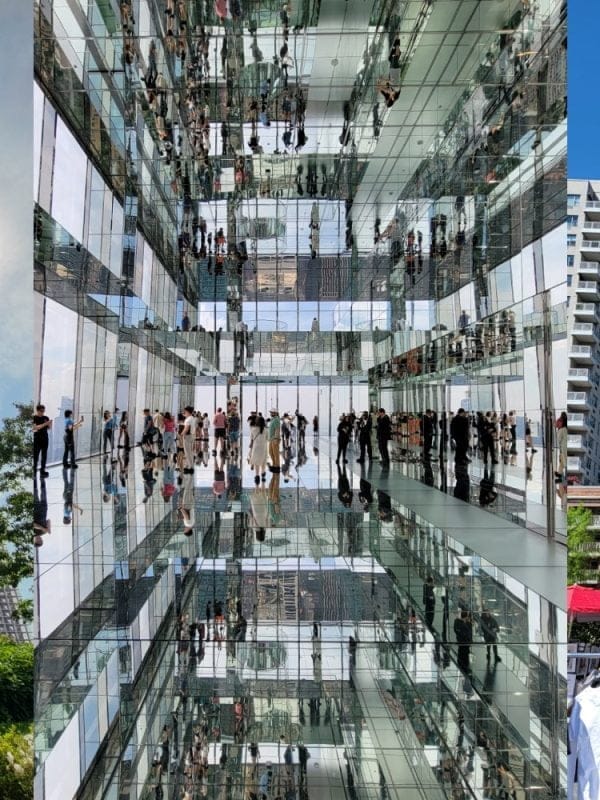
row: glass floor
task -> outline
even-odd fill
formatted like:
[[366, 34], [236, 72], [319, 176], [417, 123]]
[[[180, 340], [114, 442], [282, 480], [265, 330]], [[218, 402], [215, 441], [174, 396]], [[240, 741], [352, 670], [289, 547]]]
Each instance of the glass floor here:
[[[199, 449], [194, 475], [181, 473], [136, 447], [113, 461], [99, 457], [81, 461], [77, 471], [51, 468], [48, 480], [36, 486], [36, 512], [51, 523], [38, 548], [37, 613], [41, 642], [38, 656], [36, 749], [47, 789], [60, 774], [62, 787], [84, 783], [83, 796], [162, 798], [361, 798], [485, 798], [512, 780], [522, 797], [555, 798], [564, 763], [563, 712], [555, 699], [565, 695], [562, 677], [553, 668], [551, 618], [563, 601], [547, 576], [564, 569], [562, 552], [541, 537], [407, 477], [396, 464], [386, 477], [377, 464], [362, 474], [351, 445], [347, 465], [336, 467], [334, 441], [307, 436], [306, 444], [282, 453], [282, 474], [270, 474], [255, 487], [244, 447], [236, 459]], [[467, 653], [456, 644], [455, 621], [463, 610], [472, 614], [473, 642]], [[497, 648], [485, 646], [480, 616], [486, 608], [497, 622]], [[521, 542], [519, 558], [506, 557], [507, 543]], [[433, 577], [432, 601], [425, 602], [424, 583]], [[185, 536], [184, 521], [194, 532]]]

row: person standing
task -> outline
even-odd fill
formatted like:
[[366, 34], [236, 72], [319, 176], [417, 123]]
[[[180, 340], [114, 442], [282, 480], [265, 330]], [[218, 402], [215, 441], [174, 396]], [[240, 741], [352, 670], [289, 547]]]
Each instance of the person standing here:
[[298, 756], [300, 767], [300, 785], [304, 785], [306, 783], [307, 773], [307, 762], [309, 757], [309, 753], [305, 745], [301, 741], [298, 744]]
[[250, 442], [249, 465], [254, 469], [255, 475], [254, 482], [258, 486], [260, 482], [266, 480], [266, 468], [268, 449], [267, 431], [265, 430], [266, 424], [264, 419], [257, 415], [253, 415], [250, 419]]
[[194, 469], [194, 454], [195, 432], [195, 421], [194, 410], [192, 406], [186, 406], [183, 413], [184, 417], [183, 433], [184, 463], [184, 473], [189, 474], [193, 473]]
[[74, 432], [80, 428], [84, 422], [83, 415], [77, 423], [73, 423], [73, 414], [72, 410], [65, 410], [64, 415], [64, 441], [63, 468], [68, 468], [69, 466], [73, 469], [79, 468], [76, 463], [74, 443]]
[[214, 441], [213, 456], [216, 456], [219, 443], [221, 441], [221, 450], [225, 449], [226, 423], [226, 415], [219, 406], [213, 418], [214, 436]]
[[455, 462], [460, 465], [470, 464], [470, 460], [467, 456], [469, 441], [469, 419], [467, 414], [463, 408], [460, 408], [457, 413], [452, 419], [450, 426], [450, 434], [455, 443]]
[[106, 456], [110, 454], [112, 458], [114, 442], [114, 433], [115, 417], [107, 410], [105, 410], [103, 416], [103, 443], [102, 447], [103, 455]]
[[271, 463], [271, 471], [274, 473], [280, 473], [280, 449], [281, 427], [279, 415], [277, 409], [270, 409], [271, 418], [268, 429], [269, 452], [269, 456]]
[[372, 421], [371, 416], [368, 411], [363, 412], [359, 421], [359, 434], [360, 456], [356, 463], [364, 464], [365, 460], [365, 453], [371, 463], [372, 459], [372, 445], [371, 441], [372, 425]]
[[431, 630], [433, 625], [435, 612], [435, 603], [436, 603], [434, 582], [433, 577], [429, 574], [423, 586], [423, 602], [425, 613], [425, 622], [428, 628]]
[[171, 455], [175, 456], [176, 452], [176, 445], [175, 438], [176, 430], [175, 421], [170, 413], [171, 412], [165, 412], [163, 416], [163, 427], [164, 431], [163, 436], [163, 448], [164, 456], [168, 459]]
[[33, 417], [33, 443], [34, 475], [37, 470], [38, 459], [40, 461], [40, 469], [41, 477], [48, 477], [48, 473], [46, 469], [47, 454], [49, 441], [48, 431], [52, 428], [52, 422], [49, 417], [45, 415], [45, 405], [38, 404], [36, 407], [36, 413]]
[[122, 411], [121, 418], [119, 424], [118, 449], [124, 449], [128, 451], [130, 447], [128, 428], [128, 415], [126, 411]]
[[337, 427], [337, 441], [338, 447], [336, 461], [335, 463], [339, 465], [340, 461], [340, 455], [343, 459], [343, 463], [348, 463], [346, 457], [348, 444], [350, 439], [351, 429], [351, 425], [347, 416], [343, 415]]
[[423, 441], [423, 460], [427, 461], [431, 460], [431, 451], [433, 443], [434, 431], [434, 421], [433, 412], [431, 409], [427, 409], [422, 419]]
[[501, 659], [498, 654], [497, 639], [499, 626], [497, 621], [488, 609], [483, 608], [480, 618], [480, 627], [481, 633], [486, 644], [486, 659], [490, 662], [492, 647], [493, 649], [495, 662], [498, 663]]
[[470, 665], [470, 650], [472, 643], [472, 625], [470, 615], [468, 611], [462, 610], [459, 617], [454, 620], [453, 628], [458, 646], [457, 661], [459, 669], [467, 675], [469, 675], [471, 670]]
[[390, 463], [390, 459], [388, 451], [388, 443], [391, 438], [391, 421], [384, 408], [380, 408], [378, 412], [376, 427], [377, 439], [383, 467], [388, 467]]
[[517, 454], [517, 424], [515, 412], [514, 410], [510, 410], [508, 416], [508, 426], [510, 431], [511, 441], [510, 454]]

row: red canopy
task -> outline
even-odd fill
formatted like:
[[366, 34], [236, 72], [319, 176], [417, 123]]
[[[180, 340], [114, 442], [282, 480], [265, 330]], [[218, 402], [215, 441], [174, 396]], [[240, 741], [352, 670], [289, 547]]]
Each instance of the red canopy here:
[[567, 587], [568, 616], [573, 620], [582, 621], [600, 621], [600, 589], [583, 586], [575, 584]]

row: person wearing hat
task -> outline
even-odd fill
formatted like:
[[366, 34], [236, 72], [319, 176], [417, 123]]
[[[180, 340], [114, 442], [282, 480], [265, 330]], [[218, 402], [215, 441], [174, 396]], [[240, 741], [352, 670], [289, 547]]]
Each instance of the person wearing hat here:
[[280, 450], [281, 424], [278, 412], [275, 408], [270, 410], [271, 418], [268, 429], [269, 451], [269, 456], [271, 463], [271, 472], [276, 473], [280, 473]]

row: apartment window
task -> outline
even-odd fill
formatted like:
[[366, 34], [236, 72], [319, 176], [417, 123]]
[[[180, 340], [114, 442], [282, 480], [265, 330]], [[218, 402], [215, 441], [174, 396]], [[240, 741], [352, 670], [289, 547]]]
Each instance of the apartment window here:
[[567, 285], [568, 287], [572, 286], [572, 282], [573, 276], [571, 275], [567, 275]]
[[567, 255], [567, 266], [569, 267], [573, 267], [574, 265], [575, 259], [574, 255]]
[[567, 215], [567, 224], [569, 228], [576, 227], [577, 227], [578, 221], [578, 215]]
[[570, 247], [575, 247], [576, 243], [576, 238], [577, 238], [576, 234], [567, 234], [567, 246]]
[[576, 207], [580, 204], [580, 200], [581, 196], [578, 194], [567, 194], [567, 207], [572, 208]]

